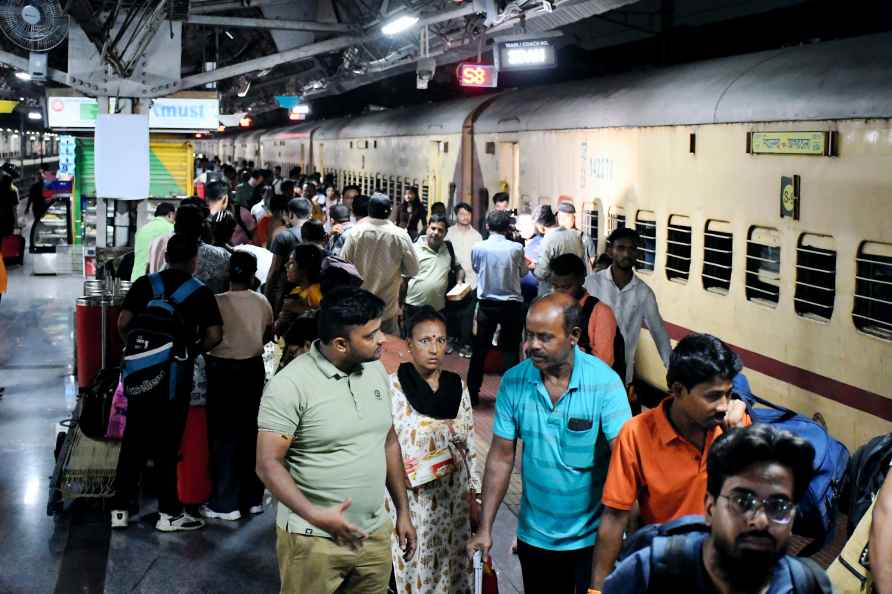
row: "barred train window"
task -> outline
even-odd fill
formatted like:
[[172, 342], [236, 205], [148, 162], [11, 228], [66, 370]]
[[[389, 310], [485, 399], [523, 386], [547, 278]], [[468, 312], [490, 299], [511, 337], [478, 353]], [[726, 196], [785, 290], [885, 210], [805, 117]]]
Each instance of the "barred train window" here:
[[636, 215], [635, 227], [641, 238], [641, 245], [639, 248], [639, 256], [636, 262], [638, 271], [653, 271], [655, 267], [656, 257], [656, 221], [655, 214], [651, 211], [639, 210]]
[[828, 236], [808, 234], [801, 234], [797, 249], [796, 282], [794, 300], [795, 311], [800, 316], [818, 321], [827, 321], [831, 319], [835, 303], [837, 254], [834, 239]]
[[854, 301], [853, 320], [856, 328], [866, 333], [888, 340], [892, 340], [892, 244], [873, 242], [862, 242], [856, 260], [856, 279]]
[[591, 210], [583, 210], [583, 219], [582, 224], [583, 232], [591, 242], [591, 243], [597, 251], [599, 236], [600, 210], [600, 205], [596, 202]]
[[424, 211], [427, 212], [429, 208], [430, 188], [425, 180], [420, 187], [420, 197], [423, 207]]
[[690, 274], [691, 262], [691, 248], [692, 236], [691, 225], [689, 217], [680, 215], [670, 215], [667, 230], [667, 253], [666, 274], [668, 279], [678, 282], [687, 283]]
[[746, 262], [746, 279], [745, 283], [747, 300], [775, 308], [779, 300], [780, 290], [780, 265], [781, 253], [779, 232], [775, 229], [771, 228], [752, 226], [749, 231], [747, 243]]
[[621, 206], [613, 206], [609, 212], [609, 230], [611, 233], [617, 229], [626, 227], [626, 218], [624, 208]]

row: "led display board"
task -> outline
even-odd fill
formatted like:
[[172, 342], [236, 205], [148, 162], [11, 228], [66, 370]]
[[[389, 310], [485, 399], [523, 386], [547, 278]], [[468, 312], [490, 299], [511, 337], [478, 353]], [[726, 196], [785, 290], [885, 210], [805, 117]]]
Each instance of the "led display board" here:
[[465, 63], [459, 65], [457, 74], [460, 86], [465, 87], [492, 88], [497, 87], [498, 81], [498, 72], [494, 65], [472, 64]]
[[497, 54], [498, 59], [497, 63], [499, 71], [526, 70], [549, 68], [556, 66], [556, 51], [552, 38], [543, 38], [535, 39], [526, 39], [506, 40], [499, 43]]

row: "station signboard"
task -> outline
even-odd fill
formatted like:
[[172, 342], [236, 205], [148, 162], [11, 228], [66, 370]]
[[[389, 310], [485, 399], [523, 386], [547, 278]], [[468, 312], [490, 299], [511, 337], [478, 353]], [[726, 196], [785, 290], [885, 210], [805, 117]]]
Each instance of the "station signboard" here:
[[498, 72], [494, 65], [474, 64], [464, 63], [459, 65], [457, 75], [460, 86], [464, 87], [495, 88], [498, 84]]
[[[187, 130], [216, 129], [219, 123], [219, 101], [215, 99], [171, 98], [154, 99], [149, 115], [149, 127], [153, 129], [174, 130]], [[48, 123], [50, 128], [68, 129], [87, 128], [94, 128], [99, 111], [97, 99], [85, 97], [48, 96], [47, 101]]]

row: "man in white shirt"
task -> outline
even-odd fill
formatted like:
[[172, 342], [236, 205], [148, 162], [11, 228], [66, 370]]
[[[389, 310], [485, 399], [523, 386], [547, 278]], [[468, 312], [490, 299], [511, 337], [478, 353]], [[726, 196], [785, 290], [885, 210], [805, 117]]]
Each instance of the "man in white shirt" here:
[[389, 220], [392, 208], [390, 198], [383, 194], [374, 194], [369, 201], [368, 218], [354, 226], [346, 237], [341, 256], [356, 267], [364, 279], [363, 287], [377, 296], [385, 302], [381, 328], [383, 332], [393, 335], [399, 335], [398, 317], [399, 303], [399, 293], [402, 277], [412, 278], [418, 273], [418, 264], [414, 248], [407, 232]]
[[608, 245], [613, 254], [613, 264], [607, 268], [589, 275], [584, 286], [587, 291], [612, 308], [625, 342], [626, 370], [624, 381], [627, 386], [633, 382], [635, 357], [640, 336], [640, 331], [643, 321], [651, 333], [664, 364], [668, 366], [671, 349], [670, 341], [660, 314], [653, 290], [635, 274], [634, 268], [637, 257], [640, 238], [636, 230], [629, 228], [618, 228], [608, 238]]
[[465, 282], [469, 285], [471, 290], [465, 298], [459, 301], [453, 301], [447, 302], [447, 319], [450, 324], [449, 336], [454, 339], [460, 355], [470, 359], [473, 336], [473, 325], [476, 302], [477, 275], [473, 268], [471, 260], [471, 251], [474, 246], [483, 240], [482, 236], [472, 225], [472, 207], [467, 203], [462, 202], [456, 205], [454, 209], [456, 224], [449, 229], [445, 240], [451, 243], [458, 263], [465, 272]]

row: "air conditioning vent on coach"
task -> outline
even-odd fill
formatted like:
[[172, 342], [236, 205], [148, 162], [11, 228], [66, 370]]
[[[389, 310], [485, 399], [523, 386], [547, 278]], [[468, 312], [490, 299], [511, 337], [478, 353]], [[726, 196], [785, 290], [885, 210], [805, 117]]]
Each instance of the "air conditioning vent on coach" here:
[[669, 280], [686, 284], [689, 278], [691, 263], [691, 248], [692, 236], [691, 225], [689, 217], [681, 215], [670, 215], [667, 230], [667, 251], [666, 274]]
[[825, 322], [831, 319], [834, 307], [836, 290], [836, 272], [837, 254], [834, 240], [831, 236], [801, 234], [797, 250], [796, 281], [794, 307], [797, 314], [806, 318]]
[[781, 253], [779, 233], [777, 229], [753, 226], [749, 231], [747, 243], [746, 262], [746, 296], [747, 300], [774, 308], [779, 301], [780, 289], [780, 263]]
[[862, 242], [857, 258], [853, 319], [856, 328], [866, 333], [888, 340], [892, 340], [892, 244], [873, 242]]

